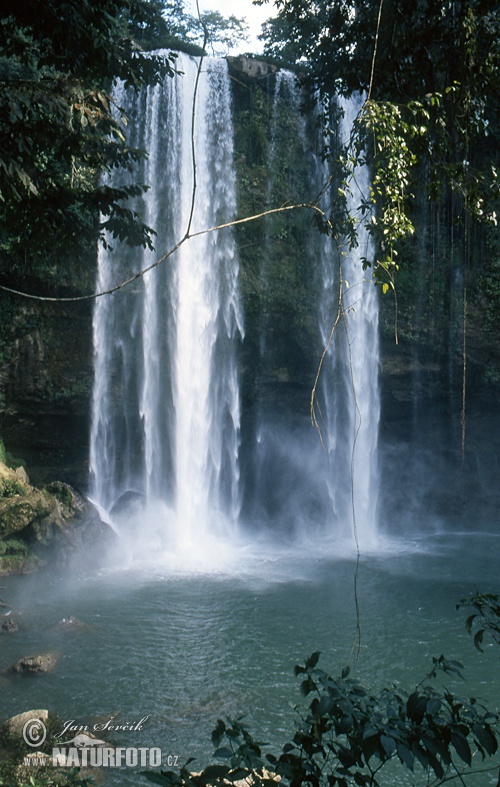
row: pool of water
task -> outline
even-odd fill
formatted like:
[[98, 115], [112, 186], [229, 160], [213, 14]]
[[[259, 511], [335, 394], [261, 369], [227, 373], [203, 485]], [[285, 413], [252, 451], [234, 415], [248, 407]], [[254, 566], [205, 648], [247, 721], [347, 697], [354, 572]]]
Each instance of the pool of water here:
[[[321, 651], [320, 666], [336, 675], [347, 663], [366, 684], [374, 688], [395, 682], [410, 690], [427, 672], [433, 655], [462, 660], [468, 685], [447, 678], [447, 685], [463, 693], [487, 699], [490, 708], [498, 705], [500, 698], [499, 650], [487, 645], [484, 654], [478, 654], [464, 628], [465, 612], [454, 609], [458, 600], [476, 589], [486, 592], [500, 593], [498, 565], [499, 536], [471, 534], [446, 534], [413, 541], [384, 543], [378, 551], [361, 557], [357, 579], [362, 644], [357, 659], [354, 585], [356, 558], [348, 552], [336, 558], [335, 549], [296, 547], [284, 551], [267, 544], [235, 551], [224, 569], [188, 570], [157, 557], [81, 572], [2, 578], [1, 597], [11, 603], [20, 631], [0, 637], [0, 671], [30, 653], [57, 652], [59, 661], [51, 674], [32, 676], [0, 675], [1, 716], [6, 717], [32, 708], [47, 708], [76, 725], [142, 723], [142, 729], [110, 733], [109, 739], [122, 746], [162, 748], [163, 756], [177, 757], [180, 764], [196, 756], [195, 768], [206, 763], [212, 751], [210, 735], [217, 719], [245, 714], [248, 726], [275, 749], [284, 742], [294, 727], [293, 706], [301, 701], [292, 668], [315, 650]], [[102, 772], [100, 785], [138, 785], [139, 779], [129, 770]], [[71, 614], [85, 625], [59, 628], [57, 623]], [[489, 784], [487, 776], [477, 784]]]

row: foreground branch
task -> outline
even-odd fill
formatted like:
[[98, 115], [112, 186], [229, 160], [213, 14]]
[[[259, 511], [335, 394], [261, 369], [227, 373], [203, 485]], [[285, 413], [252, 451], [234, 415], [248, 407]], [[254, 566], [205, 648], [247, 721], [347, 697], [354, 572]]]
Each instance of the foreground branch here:
[[76, 302], [93, 300], [106, 295], [110, 295], [126, 287], [166, 261], [187, 241], [193, 238], [213, 232], [263, 218], [269, 215], [282, 213], [293, 210], [302, 209], [308, 209], [318, 213], [329, 223], [323, 211], [313, 203], [299, 203], [292, 205], [287, 205], [267, 210], [241, 219], [237, 219], [203, 230], [192, 233], [188, 230], [182, 238], [161, 257], [153, 263], [122, 282], [109, 289], [86, 295], [58, 297], [54, 296], [41, 296], [11, 288], [0, 284], [0, 290], [4, 291], [17, 296], [32, 300], [46, 302]]

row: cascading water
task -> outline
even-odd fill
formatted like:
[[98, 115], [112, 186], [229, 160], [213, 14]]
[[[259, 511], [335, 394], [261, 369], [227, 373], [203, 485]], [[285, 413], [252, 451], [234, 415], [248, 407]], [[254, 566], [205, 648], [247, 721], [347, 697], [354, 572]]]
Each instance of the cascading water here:
[[[168, 548], [188, 547], [208, 533], [226, 535], [237, 523], [239, 508], [238, 460], [240, 409], [236, 356], [243, 325], [238, 292], [238, 258], [230, 229], [192, 237], [166, 262], [135, 282], [132, 288], [98, 300], [94, 316], [95, 376], [91, 438], [91, 495], [98, 505], [113, 515], [137, 497], [145, 504], [153, 527]], [[236, 200], [230, 91], [226, 61], [208, 59], [203, 62], [196, 101], [195, 127], [192, 134], [193, 99], [198, 61], [180, 54], [176, 66], [182, 74], [137, 96], [119, 93], [117, 104], [125, 107], [132, 126], [131, 143], [150, 152], [142, 176], [151, 187], [139, 208], [147, 222], [157, 230], [156, 251], [100, 251], [98, 287], [102, 291], [151, 264], [186, 233], [194, 199], [191, 235], [234, 219]], [[196, 187], [194, 191], [193, 158], [196, 166]]]
[[[348, 538], [353, 537], [360, 549], [375, 546], [377, 531], [377, 499], [378, 495], [377, 450], [380, 408], [378, 381], [379, 351], [378, 316], [378, 298], [370, 272], [363, 272], [362, 257], [370, 259], [370, 237], [362, 224], [358, 222], [358, 248], [349, 251], [345, 248], [336, 249], [333, 241], [325, 235], [322, 243], [321, 256], [323, 289], [320, 301], [320, 326], [323, 345], [328, 348], [322, 370], [321, 385], [323, 407], [318, 421], [329, 458], [328, 488], [337, 532]], [[356, 216], [358, 207], [369, 191], [369, 175], [367, 167], [357, 168], [351, 181], [348, 207], [350, 214]], [[353, 98], [343, 103], [339, 133], [342, 145], [348, 140], [354, 120], [360, 108], [360, 101]], [[325, 167], [318, 164], [318, 182], [328, 182]], [[335, 321], [340, 309], [340, 318], [335, 326]]]
[[[321, 379], [327, 458], [308, 420], [307, 406], [314, 377], [314, 357], [306, 377], [291, 348], [295, 339], [275, 326], [276, 314], [265, 293], [281, 277], [282, 254], [298, 232], [307, 235], [305, 258], [300, 261], [312, 297], [309, 313], [319, 315], [319, 336], [314, 337], [316, 350], [327, 343], [338, 300], [338, 257], [332, 240], [319, 234], [305, 214], [299, 231], [291, 215], [280, 217], [281, 224], [262, 223], [263, 240], [259, 276], [262, 308], [250, 327], [257, 356], [244, 366], [246, 390], [256, 390], [254, 412], [240, 447], [240, 382], [237, 369], [238, 349], [243, 333], [239, 293], [239, 264], [233, 233], [227, 229], [192, 237], [167, 261], [116, 294], [99, 299], [94, 312], [95, 378], [91, 443], [91, 496], [111, 520], [124, 529], [135, 506], [136, 521], [147, 543], [169, 551], [189, 551], [215, 537], [235, 537], [243, 492], [246, 496], [243, 520], [249, 530], [258, 526], [295, 535], [309, 532], [352, 542], [356, 533], [361, 547], [373, 547], [376, 533], [376, 452], [379, 408], [377, 298], [370, 275], [363, 272], [360, 258], [367, 255], [368, 239], [361, 234], [359, 253], [346, 255], [341, 265], [344, 313], [328, 352]], [[181, 74], [135, 97], [120, 88], [115, 101], [125, 108], [130, 122], [130, 143], [150, 152], [139, 177], [152, 188], [136, 207], [157, 232], [156, 251], [100, 251], [98, 289], [104, 290], [143, 269], [185, 235], [195, 195], [191, 235], [235, 219], [237, 201], [230, 88], [226, 61], [204, 60], [196, 101], [194, 135], [192, 131], [193, 101], [198, 61], [181, 54], [177, 62]], [[269, 183], [267, 196], [271, 205], [292, 199], [302, 203], [322, 190], [329, 174], [315, 151], [315, 134], [301, 114], [299, 89], [293, 76], [284, 71], [276, 76], [268, 160]], [[360, 203], [369, 175], [363, 170], [357, 172], [353, 209]], [[346, 104], [341, 134], [347, 134], [358, 106]], [[301, 385], [303, 408], [289, 407], [297, 387]], [[244, 457], [245, 483], [240, 483], [240, 459]], [[286, 162], [292, 149], [297, 164], [291, 169]]]
[[[275, 215], [266, 217], [262, 227], [264, 236], [259, 264], [259, 289], [261, 293], [257, 331], [258, 363], [255, 410], [254, 445], [252, 452], [253, 479], [252, 490], [252, 518], [276, 525], [276, 517], [286, 515], [288, 492], [279, 493], [280, 464], [285, 471], [287, 459], [279, 456], [278, 446], [283, 446], [283, 435], [276, 435], [276, 425], [282, 421], [284, 408], [276, 408], [273, 395], [277, 374], [287, 374], [288, 359], [276, 330], [276, 315], [269, 294], [277, 277], [276, 269], [283, 264], [283, 253], [280, 247], [280, 235], [287, 232], [286, 225], [280, 226]], [[310, 192], [308, 173], [311, 161], [310, 141], [307, 133], [305, 116], [300, 112], [301, 96], [296, 75], [286, 70], [280, 70], [275, 74], [272, 90], [272, 109], [270, 113], [269, 142], [266, 158], [267, 177], [266, 192], [267, 207], [271, 209], [290, 199], [291, 194], [296, 201], [306, 200]], [[292, 172], [286, 163], [293, 145], [294, 168]], [[302, 177], [306, 193], [301, 193], [297, 183]]]

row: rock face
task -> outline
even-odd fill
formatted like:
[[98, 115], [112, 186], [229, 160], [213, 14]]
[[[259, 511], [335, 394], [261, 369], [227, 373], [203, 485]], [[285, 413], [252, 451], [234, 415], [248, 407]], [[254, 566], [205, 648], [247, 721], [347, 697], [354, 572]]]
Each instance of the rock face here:
[[277, 72], [277, 67], [266, 62], [245, 56], [228, 56], [227, 59], [228, 64], [233, 71], [254, 79], [266, 77]]
[[[0, 341], [4, 358], [0, 375], [0, 410], [2, 414], [2, 438], [9, 450], [28, 464], [33, 480], [38, 484], [56, 478], [83, 486], [87, 480], [87, 467], [90, 395], [92, 383], [92, 309], [90, 303], [84, 306], [55, 304], [45, 309], [38, 303], [30, 305], [15, 299], [11, 302], [2, 295], [3, 324], [0, 328]], [[66, 267], [72, 271], [74, 291], [79, 294], [85, 291], [92, 291], [95, 279], [95, 251], [90, 249], [86, 259]]]
[[55, 498], [47, 492], [28, 488], [25, 493], [4, 499], [0, 501], [0, 539], [6, 539], [13, 534], [31, 526], [37, 539], [43, 542], [50, 538], [50, 532], [53, 525], [62, 526], [62, 521]]

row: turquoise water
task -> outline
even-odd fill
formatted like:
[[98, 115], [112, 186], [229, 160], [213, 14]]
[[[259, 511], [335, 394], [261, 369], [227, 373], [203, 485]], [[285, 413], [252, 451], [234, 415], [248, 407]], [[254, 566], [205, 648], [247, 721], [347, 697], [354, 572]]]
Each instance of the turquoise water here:
[[[137, 723], [147, 716], [142, 730], [110, 733], [109, 740], [124, 747], [161, 747], [164, 758], [177, 757], [180, 764], [194, 755], [200, 768], [212, 753], [210, 734], [218, 718], [244, 714], [251, 729], [276, 748], [293, 731], [295, 703], [301, 702], [292, 668], [315, 650], [321, 650], [320, 666], [336, 674], [348, 663], [365, 683], [374, 688], [396, 682], [408, 690], [427, 673], [432, 656], [443, 655], [463, 661], [469, 685], [447, 678], [447, 685], [461, 693], [487, 698], [491, 708], [500, 701], [499, 650], [487, 645], [484, 655], [478, 654], [464, 628], [465, 611], [455, 611], [456, 601], [477, 588], [486, 592], [500, 592], [498, 565], [499, 537], [449, 534], [420, 541], [386, 543], [379, 552], [361, 558], [358, 579], [362, 647], [357, 661], [352, 661], [356, 630], [354, 594], [355, 558], [346, 552], [342, 558], [305, 546], [284, 552], [270, 546], [236, 551], [224, 569], [182, 571], [156, 558], [91, 572], [3, 578], [1, 596], [11, 603], [20, 631], [0, 637], [0, 670], [29, 653], [57, 651], [59, 661], [52, 674], [33, 676], [0, 676], [1, 712], [3, 718], [31, 708], [47, 708], [78, 725]], [[101, 785], [138, 785], [138, 778], [129, 770], [102, 772]], [[74, 614], [85, 626], [58, 630], [57, 622]], [[480, 785], [491, 783], [483, 775]]]

